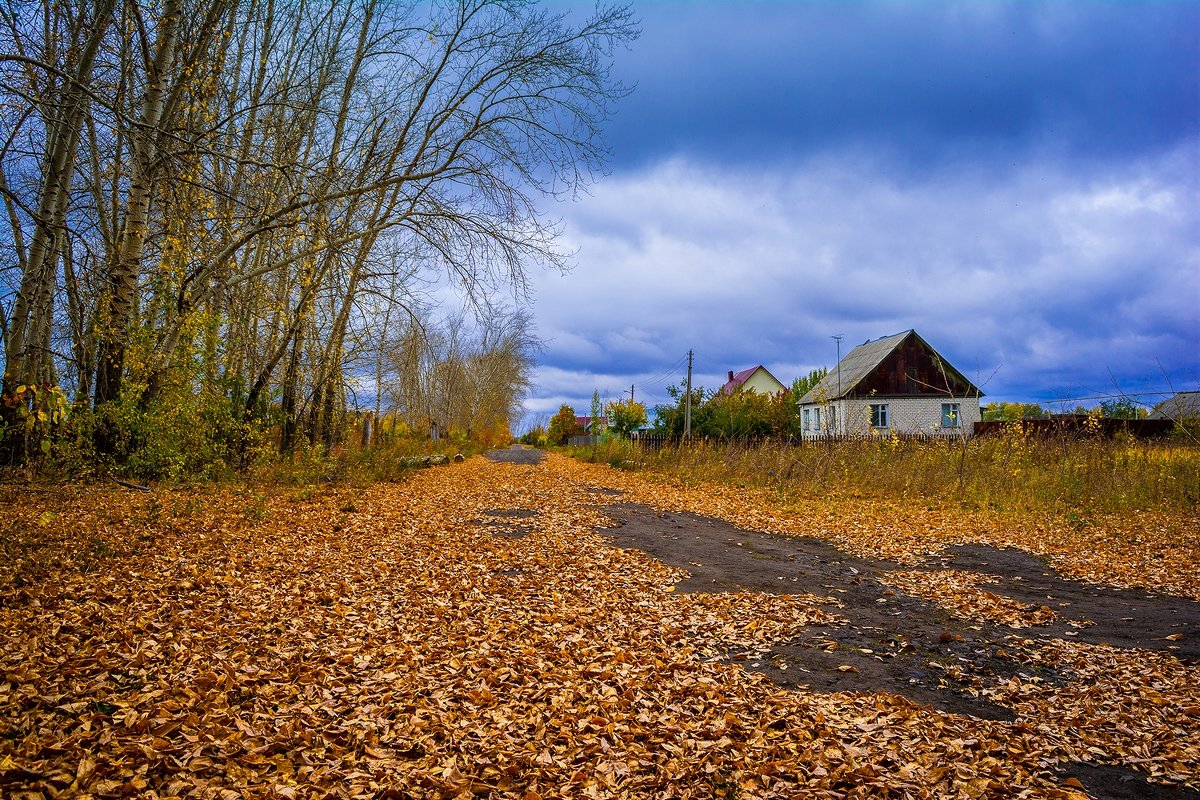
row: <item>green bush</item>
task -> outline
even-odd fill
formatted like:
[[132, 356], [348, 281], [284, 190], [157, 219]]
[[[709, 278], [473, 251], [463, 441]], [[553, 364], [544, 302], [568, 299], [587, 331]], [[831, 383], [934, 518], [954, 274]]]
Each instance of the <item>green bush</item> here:
[[[181, 388], [167, 393], [147, 411], [128, 401], [110, 404], [94, 410], [76, 406], [56, 432], [50, 454], [43, 465], [45, 472], [72, 477], [84, 477], [97, 472], [114, 472], [137, 480], [208, 481], [228, 477], [247, 460], [257, 456], [262, 446], [263, 432], [261, 425], [244, 420], [240, 409], [229, 398], [217, 392], [196, 394]], [[96, 441], [102, 441], [105, 446], [97, 449]]]

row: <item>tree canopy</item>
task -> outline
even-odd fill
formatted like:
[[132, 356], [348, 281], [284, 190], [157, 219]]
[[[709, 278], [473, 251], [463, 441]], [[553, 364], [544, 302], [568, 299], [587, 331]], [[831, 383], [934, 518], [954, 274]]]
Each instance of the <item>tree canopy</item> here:
[[577, 420], [575, 412], [571, 406], [563, 404], [560, 409], [550, 421], [547, 432], [547, 439], [550, 444], [560, 446], [565, 445], [570, 437], [581, 435], [583, 431]]
[[[717, 392], [709, 393], [700, 386], [692, 389], [692, 432], [694, 436], [728, 440], [769, 437], [785, 438], [798, 435], [800, 422], [797, 402], [798, 398], [793, 389], [770, 395], [739, 389], [727, 393]], [[668, 392], [675, 402], [656, 406], [654, 432], [661, 435], [683, 436], [686, 395], [684, 387], [668, 387]]]
[[631, 399], [610, 402], [606, 409], [608, 420], [608, 427], [618, 435], [624, 437], [629, 437], [632, 431], [646, 424], [647, 420], [647, 412], [644, 404]]
[[811, 371], [805, 375], [796, 378], [793, 382], [791, 389], [794, 396], [798, 399], [802, 397], [809, 391], [819, 384], [822, 379], [828, 374], [828, 369], [824, 367], [820, 367]]
[[[50, 4], [14, 0], [0, 32], [0, 78], [7, 102], [1, 115], [0, 236], [8, 255], [0, 267], [0, 318], [3, 322], [2, 445], [9, 461], [92, 437], [104, 456], [126, 462], [170, 427], [175, 454], [239, 451], [256, 438], [288, 450], [300, 439], [331, 445], [364, 388], [400, 351], [409, 362], [433, 315], [433, 294], [450, 284], [506, 343], [484, 338], [463, 358], [419, 357], [419, 368], [464, 372], [449, 383], [474, 383], [480, 408], [456, 411], [470, 428], [512, 412], [511, 389], [522, 381], [520, 368], [496, 379], [497, 361], [512, 364], [512, 325], [494, 324], [495, 297], [505, 291], [522, 303], [529, 268], [565, 268], [557, 225], [540, 210], [540, 198], [569, 196], [595, 178], [606, 156], [600, 128], [628, 90], [609, 74], [613, 52], [638, 34], [629, 9], [604, 5], [580, 19], [517, 0], [448, 0], [426, 3], [245, 0], [67, 0]], [[443, 351], [452, 321], [436, 324], [423, 348]], [[62, 409], [53, 387], [72, 400], [65, 418], [50, 418]], [[403, 381], [438, 382], [430, 375], [403, 374]]]
[[1050, 416], [1050, 413], [1037, 404], [1013, 402], [997, 402], [987, 403], [981, 410], [983, 420], [990, 421], [1014, 421], [1033, 418], [1044, 418]]

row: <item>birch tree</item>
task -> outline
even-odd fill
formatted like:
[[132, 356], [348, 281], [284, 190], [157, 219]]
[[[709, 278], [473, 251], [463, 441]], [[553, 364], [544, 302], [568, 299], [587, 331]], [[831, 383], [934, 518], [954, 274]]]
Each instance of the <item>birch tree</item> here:
[[[637, 34], [628, 9], [603, 7], [579, 24], [522, 0], [460, 0], [408, 5], [380, 0], [117, 0], [39, 5], [9, 0], [1, 44], [4, 156], [0, 179], [12, 263], [0, 265], [0, 315], [4, 336], [4, 431], [18, 425], [20, 385], [57, 384], [64, 374], [79, 398], [100, 410], [121, 404], [152, 414], [169, 387], [175, 400], [225, 393], [248, 424], [272, 401], [280, 403], [288, 446], [301, 426], [327, 442], [345, 405], [349, 377], [373, 351], [358, 345], [365, 307], [408, 305], [416, 282], [450, 279], [481, 310], [495, 291], [523, 294], [528, 268], [565, 268], [556, 228], [541, 212], [542, 198], [568, 196], [593, 179], [604, 162], [601, 125], [627, 90], [609, 77], [612, 52]], [[460, 383], [492, 367], [459, 358], [441, 364]], [[403, 253], [405, 281], [395, 281], [393, 253]], [[100, 445], [112, 450], [118, 430]]]
[[[0, 396], [0, 420], [6, 435], [4, 441], [9, 458], [21, 456], [15, 451], [21, 412], [33, 411], [17, 398], [20, 386], [43, 386], [57, 382], [52, 361], [51, 332], [58, 271], [67, 241], [66, 221], [78, 145], [92, 97], [88, 87], [95, 61], [111, 24], [114, 0], [100, 0], [89, 16], [85, 5], [56, 4], [35, 16], [35, 4], [20, 3], [6, 9], [3, 45], [3, 90], [5, 94], [3, 156], [0, 160], [0, 187], [6, 207], [9, 239], [15, 256], [16, 290], [1, 309], [5, 361]], [[38, 174], [21, 181], [29, 186], [14, 185], [8, 173], [12, 163], [26, 166], [36, 162]]]

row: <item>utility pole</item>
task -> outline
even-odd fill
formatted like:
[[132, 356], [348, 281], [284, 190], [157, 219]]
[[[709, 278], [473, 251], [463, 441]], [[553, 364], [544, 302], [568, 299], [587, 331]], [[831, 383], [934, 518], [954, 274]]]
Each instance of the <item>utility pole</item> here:
[[691, 430], [691, 387], [692, 379], [693, 351], [689, 349], [688, 358], [688, 367], [686, 384], [685, 403], [684, 438], [690, 440]]
[[[840, 362], [840, 343], [844, 335], [839, 334], [831, 337], [835, 340], [837, 348], [837, 358], [835, 370], [836, 372], [837, 394], [837, 399], [840, 403], [841, 399]], [[843, 422], [839, 419], [836, 424], [840, 426]], [[838, 432], [835, 429], [835, 434]], [[841, 417], [840, 413], [838, 416]]]
[[841, 334], [831, 336], [835, 340], [837, 347], [836, 375], [837, 389], [837, 395], [840, 399], [841, 393], [840, 370], [840, 342], [845, 336]]
[[634, 393], [635, 385], [631, 384], [630, 397], [631, 404], [634, 400]]

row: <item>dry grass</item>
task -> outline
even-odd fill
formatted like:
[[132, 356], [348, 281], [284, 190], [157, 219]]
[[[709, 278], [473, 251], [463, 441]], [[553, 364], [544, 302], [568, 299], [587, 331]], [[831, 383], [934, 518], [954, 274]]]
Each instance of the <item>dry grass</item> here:
[[974, 440], [916, 441], [885, 437], [874, 440], [811, 443], [803, 445], [696, 442], [690, 446], [643, 450], [627, 441], [612, 441], [597, 448], [578, 448], [576, 458], [662, 473], [684, 482], [708, 482], [778, 490], [783, 498], [817, 499], [835, 496], [1026, 513], [1031, 512], [1082, 519], [1091, 514], [1120, 514], [1150, 511], [1194, 513], [1200, 500], [1200, 448], [1192, 443], [1159, 443], [1097, 439], [1031, 438], [1016, 431], [1001, 437]]

